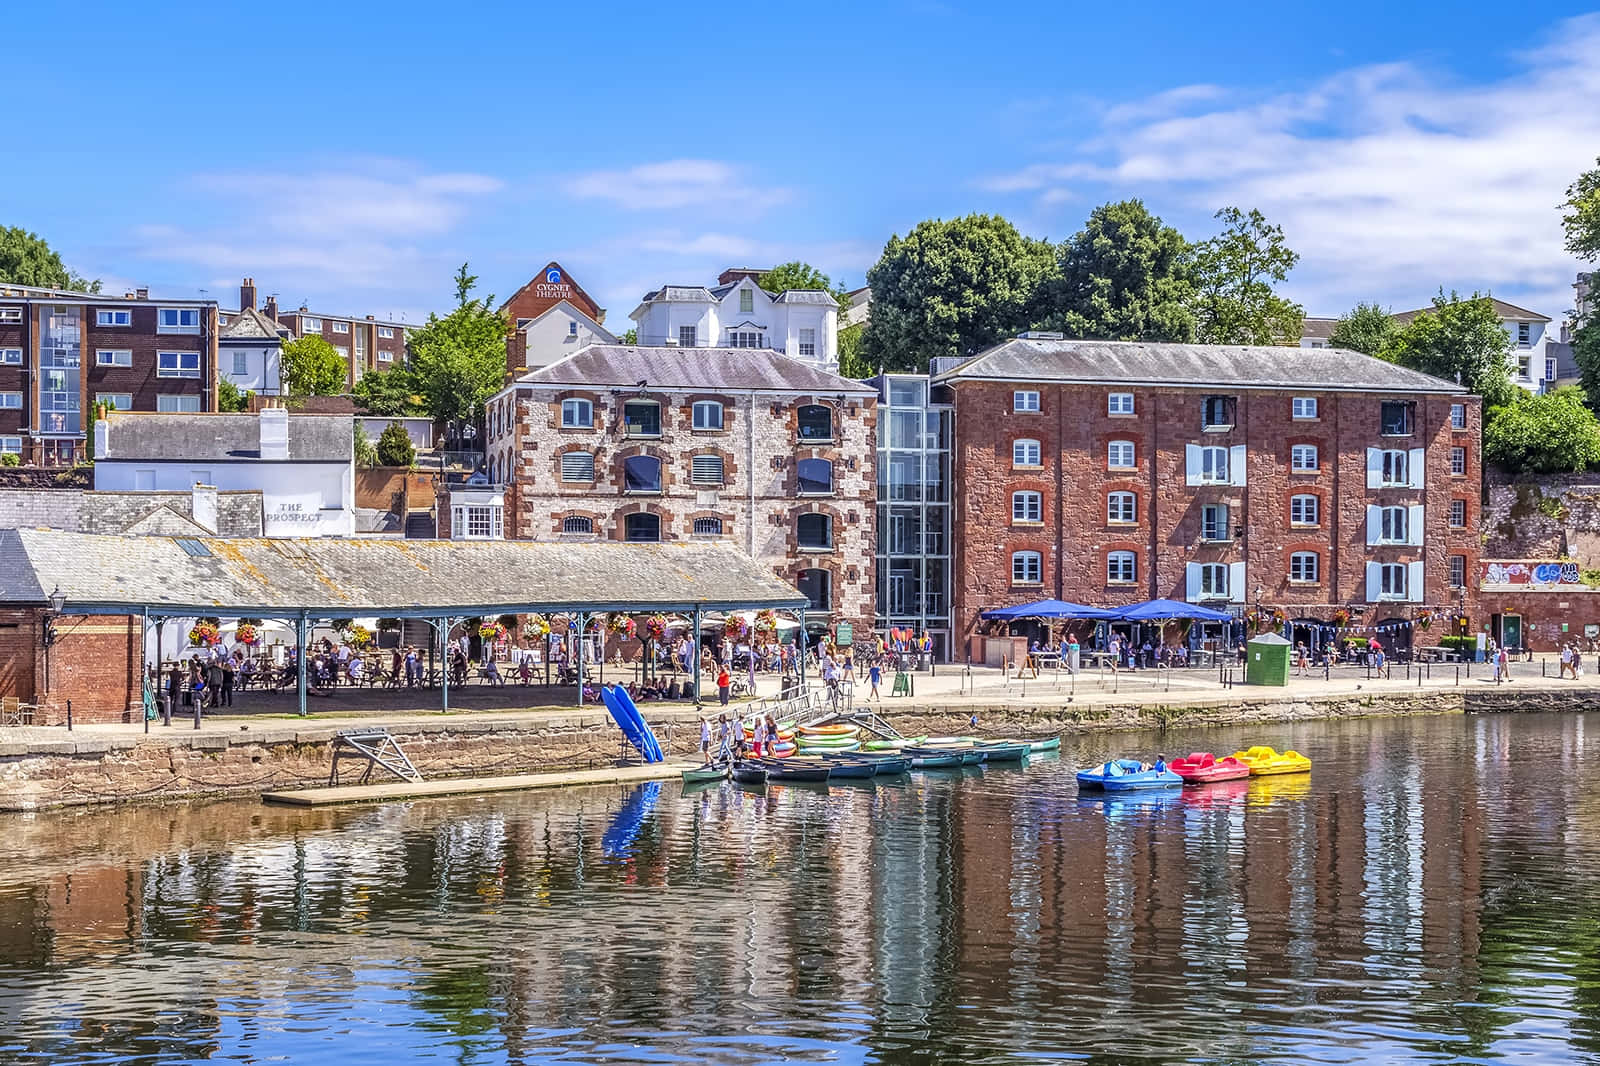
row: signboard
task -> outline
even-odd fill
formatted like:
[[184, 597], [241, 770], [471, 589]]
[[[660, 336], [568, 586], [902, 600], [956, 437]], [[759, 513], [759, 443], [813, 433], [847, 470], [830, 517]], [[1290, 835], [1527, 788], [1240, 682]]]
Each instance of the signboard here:
[[1522, 561], [1516, 562], [1486, 561], [1481, 564], [1481, 586], [1542, 587], [1581, 585], [1581, 577], [1578, 563], [1570, 561]]
[[572, 285], [564, 276], [559, 267], [551, 266], [545, 272], [541, 280], [537, 281], [534, 286], [534, 292], [537, 297], [554, 301], [565, 299], [571, 301], [577, 299]]
[[290, 495], [267, 495], [264, 499], [264, 534], [269, 537], [294, 537], [350, 535], [354, 532], [350, 514], [339, 508], [324, 508], [322, 495], [315, 493]]
[[853, 643], [853, 626], [849, 623], [839, 623], [836, 628], [835, 641], [836, 645], [843, 647], [850, 647]]

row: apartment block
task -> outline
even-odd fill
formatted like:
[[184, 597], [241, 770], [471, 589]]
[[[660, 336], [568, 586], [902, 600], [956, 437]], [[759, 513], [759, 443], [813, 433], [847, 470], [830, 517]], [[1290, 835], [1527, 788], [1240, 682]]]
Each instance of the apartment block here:
[[[304, 305], [292, 310], [280, 309], [276, 296], [269, 295], [258, 309], [273, 324], [287, 330], [289, 340], [316, 334], [326, 341], [346, 360], [349, 369], [348, 386], [353, 387], [365, 373], [404, 363], [407, 356], [406, 344], [409, 330], [415, 328], [402, 322], [380, 319], [373, 315], [357, 316], [312, 311]], [[240, 309], [224, 309], [219, 312], [221, 325], [226, 328], [245, 311], [257, 309], [257, 288], [253, 278], [245, 278], [241, 284]], [[269, 383], [266, 389], [270, 395], [280, 391]]]

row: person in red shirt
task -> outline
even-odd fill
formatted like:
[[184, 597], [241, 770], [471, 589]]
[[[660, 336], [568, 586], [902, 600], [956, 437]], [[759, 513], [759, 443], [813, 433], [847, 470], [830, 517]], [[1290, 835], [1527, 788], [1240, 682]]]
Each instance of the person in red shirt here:
[[730, 694], [731, 680], [729, 672], [726, 666], [721, 666], [717, 676], [717, 683], [721, 704], [726, 707], [730, 701]]

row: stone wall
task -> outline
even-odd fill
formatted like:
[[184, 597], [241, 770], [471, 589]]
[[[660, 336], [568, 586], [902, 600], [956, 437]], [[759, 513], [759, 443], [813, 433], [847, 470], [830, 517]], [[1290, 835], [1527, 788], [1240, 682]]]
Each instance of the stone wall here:
[[1485, 546], [1484, 557], [1492, 559], [1576, 559], [1583, 569], [1600, 568], [1600, 479], [1593, 474], [1551, 475], [1512, 478], [1495, 469], [1486, 474], [1487, 503], [1481, 520]]

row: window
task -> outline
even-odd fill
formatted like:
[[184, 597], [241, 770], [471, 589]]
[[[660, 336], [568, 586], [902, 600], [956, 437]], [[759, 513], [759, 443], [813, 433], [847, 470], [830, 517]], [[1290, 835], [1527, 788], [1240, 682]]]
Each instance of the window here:
[[1467, 409], [1465, 404], [1452, 404], [1450, 410], [1450, 424], [1452, 429], [1463, 430], [1467, 428]]
[[200, 352], [158, 352], [158, 377], [181, 378], [200, 378]]
[[824, 405], [810, 404], [801, 406], [797, 413], [798, 434], [801, 441], [828, 441], [833, 439], [832, 411]]
[[349, 353], [348, 347], [344, 346], [335, 346], [334, 350], [342, 360], [348, 361]]
[[715, 454], [696, 454], [691, 459], [691, 483], [700, 486], [722, 486], [724, 479], [724, 464], [722, 456]]
[[131, 367], [132, 350], [96, 350], [96, 366]]
[[1302, 583], [1316, 583], [1319, 579], [1319, 555], [1314, 552], [1296, 552], [1291, 554], [1289, 562], [1289, 578], [1291, 582]]
[[1012, 559], [1012, 584], [1042, 584], [1042, 555], [1038, 552], [1030, 551], [1013, 552]]
[[832, 548], [831, 519], [828, 515], [811, 513], [799, 515], [796, 522], [796, 538], [799, 547], [804, 550], [828, 550]]
[[22, 365], [22, 349], [18, 348], [4, 348], [0, 350], [0, 365]]
[[1108, 415], [1134, 415], [1134, 395], [1130, 393], [1110, 393], [1108, 397]]
[[574, 320], [569, 320], [568, 337], [570, 339], [575, 339], [578, 335], [579, 330], [578, 323]]
[[1114, 469], [1133, 469], [1136, 465], [1134, 442], [1117, 440], [1108, 442], [1107, 451], [1107, 459], [1108, 467]]
[[1528, 322], [1519, 322], [1517, 332], [1517, 343], [1519, 348], [1527, 348], [1532, 346], [1532, 324]]
[[1107, 554], [1107, 583], [1132, 583], [1137, 580], [1136, 561], [1136, 554], [1131, 551], [1112, 551]]
[[132, 394], [126, 393], [97, 393], [95, 399], [97, 404], [104, 405], [113, 410], [122, 411], [132, 411]]
[[579, 516], [569, 516], [563, 519], [562, 534], [575, 534], [588, 535], [593, 533], [593, 522], [591, 518]]
[[624, 539], [629, 542], [659, 542], [661, 538], [660, 533], [660, 516], [648, 513], [628, 514], [624, 520]]
[[1201, 508], [1201, 537], [1202, 541], [1223, 542], [1231, 540], [1231, 530], [1229, 524], [1229, 507], [1221, 504], [1209, 504]]
[[1467, 501], [1463, 499], [1453, 499], [1450, 504], [1449, 517], [1449, 524], [1451, 528], [1461, 529], [1467, 526]]
[[1041, 454], [1040, 443], [1036, 440], [1024, 438], [1013, 441], [1013, 467], [1037, 467], [1041, 465]]
[[752, 349], [765, 347], [764, 338], [761, 333], [754, 331], [731, 331], [729, 335], [729, 346], [735, 348], [745, 348]]
[[1407, 595], [1407, 567], [1403, 564], [1380, 564], [1378, 568], [1380, 580], [1379, 585], [1379, 597], [1386, 599], [1404, 599]]
[[579, 450], [566, 452], [561, 455], [560, 474], [562, 482], [595, 482], [595, 458], [593, 452]]
[[694, 404], [692, 410], [692, 427], [696, 430], [722, 430], [724, 426], [723, 415], [723, 404], [713, 401], [701, 401]]
[[1316, 445], [1303, 444], [1291, 446], [1291, 469], [1296, 472], [1315, 472], [1319, 469], [1318, 460], [1318, 449]]
[[723, 520], [719, 517], [709, 517], [707, 518], [695, 518], [692, 524], [692, 534], [699, 536], [720, 536], [723, 532]]
[[23, 308], [16, 306], [5, 306], [0, 308], [0, 323], [20, 323], [23, 318]]
[[1379, 543], [1405, 544], [1408, 540], [1408, 508], [1399, 506], [1380, 508]]
[[1229, 582], [1229, 567], [1225, 564], [1212, 563], [1199, 565], [1199, 589], [1201, 598], [1212, 599], [1225, 599], [1230, 597]]
[[1518, 379], [1525, 382], [1531, 380], [1531, 355], [1525, 351], [1513, 356], [1516, 366], [1516, 375]]
[[1380, 484], [1386, 486], [1405, 486], [1409, 484], [1408, 471], [1408, 453], [1400, 450], [1387, 450], [1382, 453]]
[[241, 351], [237, 351], [233, 353], [233, 367], [232, 374], [239, 376], [248, 375], [249, 371], [248, 360], [248, 353]]
[[593, 428], [593, 407], [592, 402], [586, 399], [567, 399], [562, 401], [561, 416], [561, 427], [566, 428]]
[[1466, 583], [1466, 557], [1462, 555], [1451, 555], [1449, 559], [1449, 584], [1451, 588], [1464, 588]]
[[393, 361], [393, 353], [387, 350], [380, 349], [377, 353], [377, 357], [378, 361], [383, 362]]
[[126, 327], [131, 325], [131, 310], [107, 310], [103, 309], [96, 312], [96, 325], [102, 327]]
[[1035, 491], [1017, 491], [1012, 494], [1012, 522], [1035, 523], [1042, 523], [1042, 494]]
[[1407, 401], [1386, 401], [1381, 404], [1380, 423], [1380, 434], [1386, 436], [1409, 436], [1413, 434], [1414, 416], [1414, 403]]
[[377, 332], [379, 339], [392, 339], [394, 336], [394, 331], [392, 327], [380, 326]]
[[1462, 446], [1456, 446], [1451, 448], [1450, 462], [1452, 475], [1463, 476], [1467, 473], [1466, 448]]
[[466, 539], [500, 539], [500, 526], [501, 508], [489, 506], [469, 506], [458, 509], [464, 513], [463, 533]]
[[333, 333], [338, 334], [348, 334], [350, 331], [350, 326], [348, 322], [342, 322], [336, 321], [331, 324]]
[[321, 319], [308, 317], [301, 320], [301, 329], [303, 333], [322, 333], [322, 323]]
[[1013, 395], [1013, 411], [1018, 412], [1040, 412], [1040, 393], [1035, 390], [1016, 390]]
[[662, 488], [661, 483], [661, 461], [653, 456], [635, 455], [624, 460], [624, 489], [628, 492], [660, 492]]
[[169, 308], [159, 308], [158, 313], [158, 333], [183, 332], [198, 332], [200, 325], [200, 313], [198, 309]]
[[832, 495], [832, 464], [828, 459], [800, 459], [797, 463], [797, 490], [799, 495]]
[[1207, 431], [1218, 431], [1230, 429], [1235, 425], [1235, 401], [1233, 397], [1221, 396], [1211, 396], [1204, 399], [1202, 409], [1202, 430]]
[[1554, 381], [1557, 377], [1557, 367], [1556, 360], [1552, 358], [1546, 358], [1544, 366], [1544, 380], [1549, 381]]
[[739, 309], [741, 313], [753, 313], [753, 291], [747, 287], [742, 287], [739, 292]]
[[1292, 402], [1292, 418], [1302, 420], [1315, 420], [1318, 416], [1318, 406], [1316, 397], [1293, 397]]
[[660, 407], [655, 401], [629, 401], [624, 404], [624, 426], [626, 435], [633, 437], [658, 437], [661, 433]]
[[1108, 523], [1133, 524], [1136, 520], [1136, 495], [1132, 492], [1119, 491], [1108, 493], [1107, 517]]
[[0, 409], [16, 409], [20, 410], [22, 406], [22, 392], [0, 392]]
[[678, 343], [680, 347], [692, 348], [697, 346], [697, 326], [689, 325], [691, 326], [680, 326], [678, 330]]
[[1224, 447], [1204, 447], [1200, 451], [1200, 459], [1199, 482], [1205, 484], [1229, 484], [1229, 449]]
[[804, 357], [816, 357], [816, 332], [814, 328], [801, 328], [799, 332], [799, 356]]
[[19, 436], [0, 436], [0, 453], [20, 454], [22, 449], [22, 438]]
[[200, 409], [200, 397], [196, 395], [184, 395], [162, 394], [157, 396], [157, 411], [163, 413], [198, 413]]
[[831, 574], [825, 569], [807, 569], [800, 572], [796, 585], [798, 591], [808, 599], [808, 609], [819, 611], [831, 611]]
[[1319, 524], [1320, 518], [1320, 500], [1318, 496], [1311, 494], [1297, 494], [1290, 497], [1290, 519], [1291, 525], [1302, 526], [1315, 526]]

